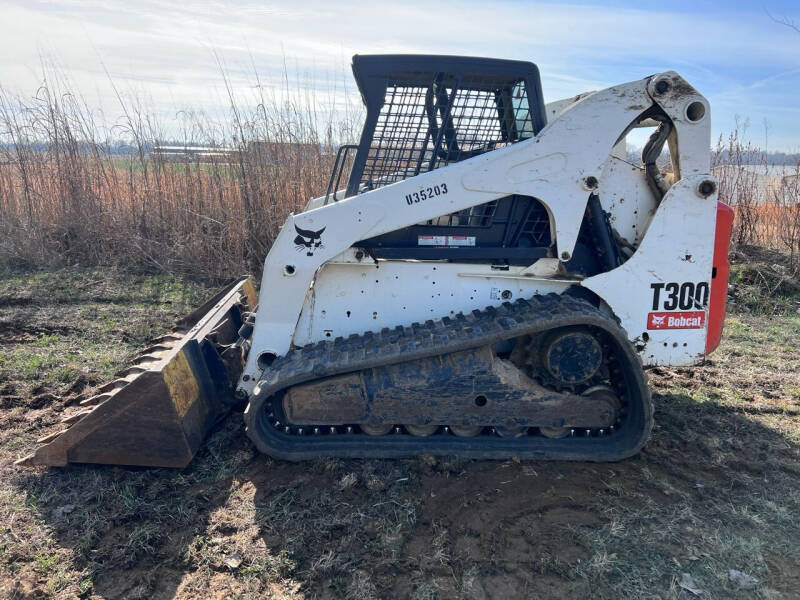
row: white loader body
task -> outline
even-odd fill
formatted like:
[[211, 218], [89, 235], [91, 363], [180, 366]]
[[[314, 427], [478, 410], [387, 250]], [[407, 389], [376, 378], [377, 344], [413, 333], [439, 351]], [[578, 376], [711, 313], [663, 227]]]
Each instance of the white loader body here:
[[[268, 363], [258, 357], [284, 355], [291, 347], [443, 317], [538, 294], [561, 293], [575, 285], [593, 291], [622, 324], [646, 365], [691, 365], [705, 357], [717, 209], [717, 188], [710, 172], [710, 111], [707, 101], [674, 71], [579, 96], [577, 102], [560, 102], [556, 115], [537, 136], [415, 177], [327, 204], [320, 198], [310, 201], [307, 211], [289, 217], [265, 261], [260, 302], [250, 352], [240, 385], [249, 395]], [[446, 261], [374, 260], [357, 251], [359, 241], [482, 204], [513, 193], [538, 198], [548, 209], [556, 250], [553, 257], [537, 259], [533, 264], [499, 270], [493, 265]], [[675, 124], [669, 141], [675, 181], [659, 203], [647, 186], [644, 170], [618, 157], [614, 150], [624, 146], [624, 134], [646, 107], [656, 103]], [[630, 259], [616, 269], [583, 279], [567, 276], [557, 267], [571, 258], [590, 191], [596, 191], [616, 233], [637, 248]], [[298, 230], [322, 233], [310, 249], [295, 243]], [[666, 93], [658, 94], [655, 85], [664, 80], [670, 85]], [[454, 241], [434, 240], [443, 246]]]

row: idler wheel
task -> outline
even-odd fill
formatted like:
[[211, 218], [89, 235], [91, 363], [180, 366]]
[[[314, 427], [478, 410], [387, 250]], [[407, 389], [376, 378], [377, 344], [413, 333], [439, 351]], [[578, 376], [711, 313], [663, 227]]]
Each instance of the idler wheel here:
[[364, 433], [371, 436], [380, 436], [388, 434], [393, 428], [393, 424], [360, 424], [359, 426]]
[[432, 424], [426, 425], [405, 425], [406, 430], [411, 434], [415, 436], [422, 437], [426, 437], [431, 435], [437, 431], [440, 425]]
[[524, 426], [510, 427], [501, 427], [499, 426], [494, 428], [497, 435], [503, 438], [512, 439], [520, 438], [526, 435], [528, 428]]
[[459, 437], [474, 437], [481, 433], [483, 427], [481, 426], [450, 425], [449, 428], [451, 432], [455, 435]]
[[571, 385], [582, 383], [587, 381], [597, 373], [603, 363], [603, 351], [599, 342], [592, 334], [582, 331], [570, 331], [556, 335], [545, 344], [542, 358], [545, 369], [556, 380], [564, 384]]

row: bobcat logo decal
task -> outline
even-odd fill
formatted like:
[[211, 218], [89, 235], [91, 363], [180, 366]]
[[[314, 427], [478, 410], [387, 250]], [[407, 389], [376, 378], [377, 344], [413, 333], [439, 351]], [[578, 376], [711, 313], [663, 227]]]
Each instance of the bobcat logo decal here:
[[295, 225], [295, 229], [298, 235], [294, 238], [295, 247], [297, 251], [301, 251], [305, 250], [307, 256], [313, 256], [315, 250], [324, 247], [321, 238], [322, 233], [326, 230], [326, 226], [317, 231], [301, 229]]

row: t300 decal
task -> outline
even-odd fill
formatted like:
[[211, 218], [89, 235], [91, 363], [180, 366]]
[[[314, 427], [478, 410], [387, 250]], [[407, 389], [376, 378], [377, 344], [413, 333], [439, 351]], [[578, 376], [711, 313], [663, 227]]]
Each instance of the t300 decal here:
[[709, 285], [706, 281], [697, 283], [691, 282], [664, 282], [662, 283], [651, 283], [651, 289], [653, 290], [652, 309], [647, 318], [647, 329], [699, 329], [705, 326], [706, 310], [709, 298]]
[[686, 282], [680, 283], [674, 282], [660, 283], [652, 283], [650, 287], [653, 291], [652, 310], [656, 311], [660, 309], [665, 311], [698, 309], [705, 310], [707, 306], [709, 297], [709, 284], [705, 282]]

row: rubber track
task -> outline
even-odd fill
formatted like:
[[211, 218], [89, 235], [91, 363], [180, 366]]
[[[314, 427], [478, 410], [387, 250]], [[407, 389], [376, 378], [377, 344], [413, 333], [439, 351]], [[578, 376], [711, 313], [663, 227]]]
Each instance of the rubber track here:
[[[606, 315], [586, 301], [574, 297], [548, 294], [454, 316], [413, 325], [329, 340], [292, 350], [275, 360], [258, 383], [244, 414], [249, 437], [261, 452], [286, 460], [316, 459], [324, 456], [390, 458], [422, 454], [455, 455], [471, 458], [503, 459], [508, 457], [567, 460], [612, 461], [624, 459], [638, 452], [647, 439], [652, 428], [652, 402], [641, 362], [625, 332], [612, 317]], [[604, 330], [616, 348], [615, 358], [619, 362], [628, 392], [627, 416], [623, 425], [610, 436], [552, 439], [539, 436], [506, 439], [490, 435], [462, 438], [444, 432], [423, 438], [404, 434], [369, 436], [360, 433], [331, 435], [292, 435], [279, 432], [267, 421], [266, 408], [275, 394], [288, 387], [320, 378], [460, 351], [550, 329], [576, 325], [592, 326]]]

